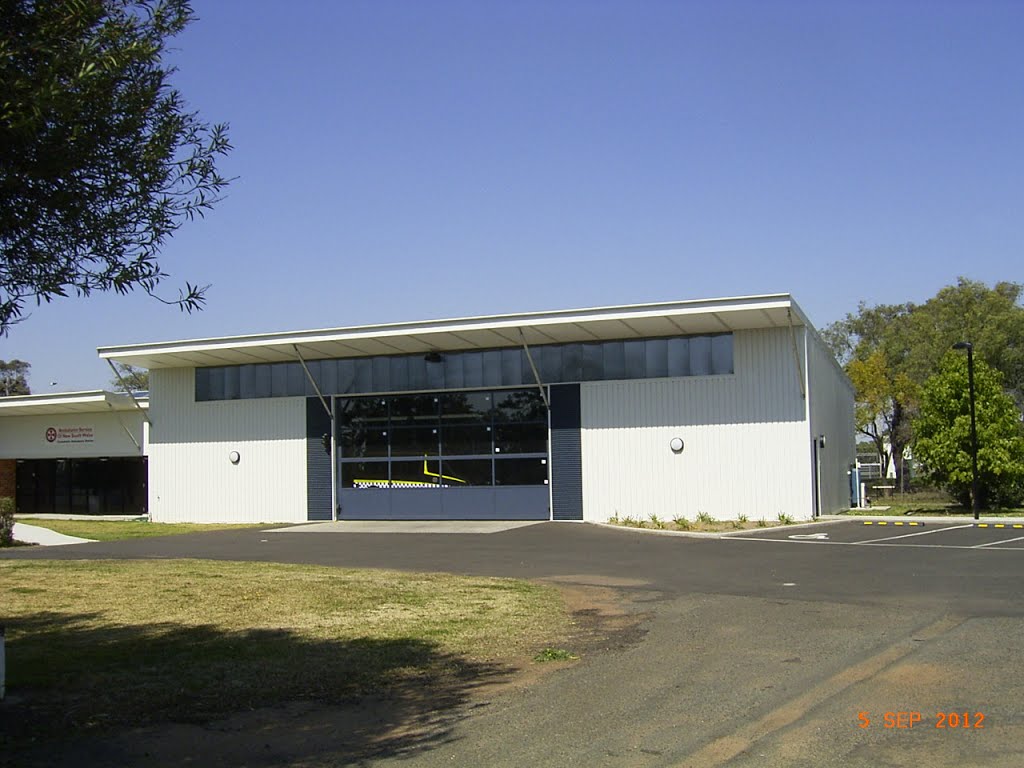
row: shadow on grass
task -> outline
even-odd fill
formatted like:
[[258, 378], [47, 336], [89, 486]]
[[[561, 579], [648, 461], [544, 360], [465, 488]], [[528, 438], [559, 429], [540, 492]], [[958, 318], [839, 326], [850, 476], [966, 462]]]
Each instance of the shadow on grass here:
[[508, 679], [508, 667], [470, 661], [440, 650], [436, 644], [416, 638], [315, 640], [287, 630], [222, 631], [215, 627], [155, 623], [144, 625], [101, 625], [89, 614], [41, 613], [21, 617], [7, 626], [7, 700], [0, 703], [0, 765], [93, 766], [120, 765], [158, 766], [188, 763], [255, 766], [289, 764], [308, 766], [355, 764], [374, 758], [411, 754], [448, 743], [474, 692]]

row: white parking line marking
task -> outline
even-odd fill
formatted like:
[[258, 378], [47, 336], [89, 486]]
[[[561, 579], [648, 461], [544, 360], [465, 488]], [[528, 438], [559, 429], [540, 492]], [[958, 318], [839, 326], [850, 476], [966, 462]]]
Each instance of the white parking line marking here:
[[[811, 545], [881, 547], [897, 548], [901, 547], [908, 548], [923, 548], [973, 550], [978, 547], [974, 545], [961, 545], [910, 543], [845, 542], [826, 540], [798, 540], [758, 537], [729, 536], [718, 539], [718, 541], [750, 541], [766, 543], [777, 543]], [[987, 547], [986, 552], [1024, 551], [1024, 546], [1012, 547]]]
[[1020, 537], [996, 541], [978, 545], [973, 546], [972, 548], [981, 548], [993, 546], [1018, 541], [1024, 540], [1024, 536]]
[[888, 537], [857, 542], [852, 542], [858, 544], [865, 544], [886, 541], [933, 534], [953, 530], [973, 527], [973, 524], [966, 524], [964, 525], [953, 526], [942, 528]]

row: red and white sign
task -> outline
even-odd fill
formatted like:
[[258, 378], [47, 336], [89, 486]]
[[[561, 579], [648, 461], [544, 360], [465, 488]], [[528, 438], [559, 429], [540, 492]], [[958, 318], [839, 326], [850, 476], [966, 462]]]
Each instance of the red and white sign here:
[[71, 426], [67, 427], [50, 427], [46, 429], [45, 436], [47, 443], [53, 443], [63, 444], [72, 443], [90, 443], [94, 442], [94, 428], [91, 426]]

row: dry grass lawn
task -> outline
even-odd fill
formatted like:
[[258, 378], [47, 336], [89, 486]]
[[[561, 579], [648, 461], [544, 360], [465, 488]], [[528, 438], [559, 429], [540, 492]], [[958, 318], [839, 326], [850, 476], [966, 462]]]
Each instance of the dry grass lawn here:
[[[201, 721], [227, 713], [302, 699], [337, 702], [356, 694], [386, 691], [392, 686], [427, 686], [440, 697], [445, 687], [504, 673], [510, 665], [566, 640], [569, 622], [559, 593], [553, 588], [517, 580], [275, 564], [176, 560], [150, 561], [56, 561], [0, 560], [0, 622], [7, 627], [7, 691], [17, 701], [22, 729], [44, 722], [47, 729], [150, 722], [157, 720]], [[8, 716], [17, 711], [7, 702]]]

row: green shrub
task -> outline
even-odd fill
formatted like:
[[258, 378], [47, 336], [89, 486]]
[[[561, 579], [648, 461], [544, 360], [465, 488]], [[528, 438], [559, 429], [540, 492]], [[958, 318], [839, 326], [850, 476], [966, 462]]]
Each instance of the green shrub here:
[[747, 515], [743, 513], [739, 514], [737, 519], [739, 523], [745, 524], [745, 523], [749, 522], [749, 519]]
[[690, 530], [692, 526], [691, 522], [684, 516], [678, 516], [673, 518], [673, 522], [679, 530]]
[[0, 546], [11, 546], [14, 540], [13, 537], [14, 515], [15, 507], [14, 499], [7, 497], [0, 497]]
[[767, 524], [768, 525], [766, 521], [763, 517], [759, 519], [757, 523], [757, 527], [762, 528], [767, 527]]
[[704, 512], [699, 512], [696, 518], [699, 523], [710, 524], [715, 523], [715, 518], [708, 513]]
[[656, 514], [653, 513], [649, 515], [649, 520], [653, 528], [659, 529], [663, 529], [666, 527], [665, 522], [660, 519]]
[[790, 525], [795, 523], [794, 519], [790, 516], [782, 512], [780, 512], [778, 516], [778, 522], [784, 525]]

